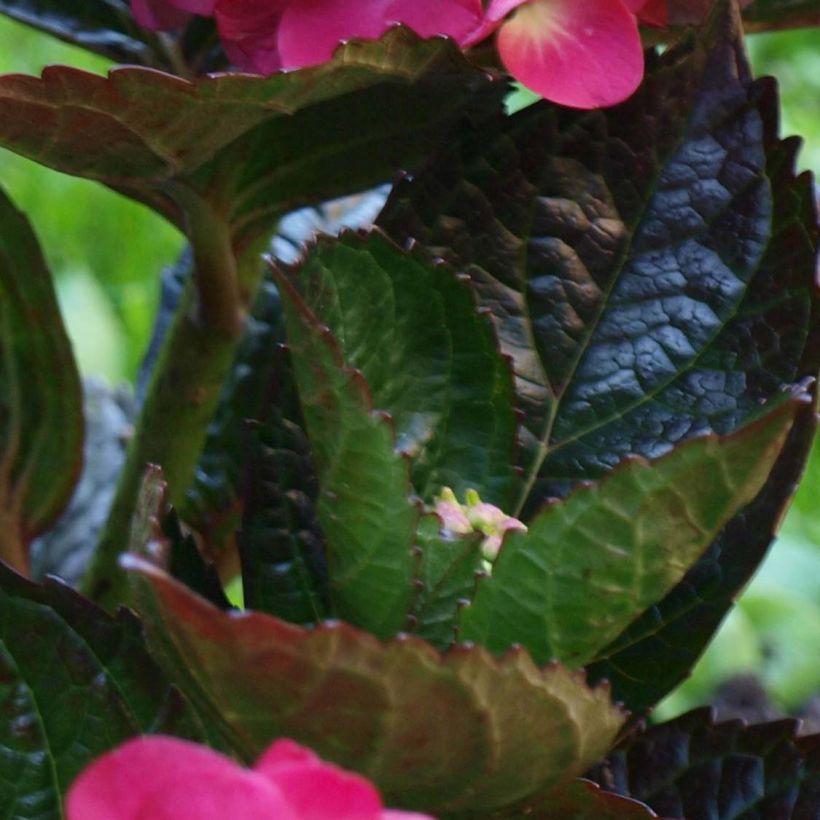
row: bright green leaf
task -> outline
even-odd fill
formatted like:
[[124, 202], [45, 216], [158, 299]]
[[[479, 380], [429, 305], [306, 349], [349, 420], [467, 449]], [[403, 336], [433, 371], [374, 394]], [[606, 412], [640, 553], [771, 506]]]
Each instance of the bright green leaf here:
[[396, 448], [411, 458], [414, 490], [429, 503], [447, 485], [462, 497], [467, 489], [477, 489], [485, 500], [503, 507], [514, 503], [517, 480], [511, 464], [515, 441], [516, 421], [511, 377], [507, 362], [500, 357], [490, 319], [477, 313], [475, 295], [468, 282], [421, 252], [404, 252], [376, 231], [363, 237], [348, 233], [334, 241], [322, 239], [310, 249], [295, 275], [308, 306], [333, 333], [346, 364], [362, 373], [376, 408], [390, 413], [396, 429]]
[[25, 820], [65, 817], [62, 799], [73, 778], [92, 760], [135, 734], [159, 732], [202, 740], [203, 728], [185, 700], [168, 683], [144, 648], [141, 627], [133, 616], [124, 610], [115, 619], [59, 583], [50, 580], [43, 586], [34, 585], [0, 565], [0, 667], [2, 671], [1, 695], [5, 710], [0, 727], [0, 815]]
[[412, 547], [419, 511], [412, 497], [406, 458], [395, 451], [393, 426], [387, 414], [374, 408], [361, 374], [344, 364], [338, 345], [326, 327], [321, 324], [286, 279], [280, 276], [289, 344], [303, 412], [317, 470], [320, 492], [316, 510], [325, 540], [330, 580], [329, 591], [333, 614], [384, 638], [393, 635], [405, 626], [415, 568]]
[[539, 663], [555, 658], [573, 667], [586, 664], [640, 614], [675, 586], [709, 545], [727, 521], [757, 495], [781, 451], [802, 400], [793, 398], [758, 420], [725, 437], [712, 436], [691, 440], [651, 463], [637, 457], [624, 462], [600, 482], [576, 488], [567, 498], [549, 503], [530, 523], [528, 532], [510, 531], [489, 577], [480, 582], [472, 604], [461, 612], [460, 639], [479, 643], [497, 652], [522, 643]]

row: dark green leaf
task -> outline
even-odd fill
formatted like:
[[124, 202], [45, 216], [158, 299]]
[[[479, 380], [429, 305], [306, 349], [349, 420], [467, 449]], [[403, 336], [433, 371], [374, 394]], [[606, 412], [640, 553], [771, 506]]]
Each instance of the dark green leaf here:
[[279, 417], [271, 419], [252, 436], [245, 449], [252, 451], [243, 498], [244, 509], [239, 545], [245, 600], [247, 608], [265, 612], [295, 623], [305, 624], [319, 622], [326, 616], [328, 608], [327, 570], [324, 549], [324, 539], [315, 509], [318, 492], [317, 480], [308, 442], [303, 432], [293, 423]]
[[796, 737], [798, 721], [788, 720], [745, 727], [739, 720], [715, 725], [710, 709], [702, 709], [687, 714], [667, 723], [650, 727], [630, 737], [593, 771], [593, 777], [609, 790], [644, 801], [664, 817], [709, 818], [713, 820], [801, 820], [816, 817], [820, 803], [820, 736]]
[[468, 488], [477, 489], [486, 501], [505, 507], [514, 503], [517, 479], [511, 466], [516, 425], [513, 391], [508, 365], [499, 354], [490, 320], [476, 312], [475, 295], [466, 280], [456, 278], [446, 266], [436, 263], [421, 252], [403, 252], [378, 232], [363, 236], [346, 233], [338, 240], [321, 240], [309, 252], [295, 274], [308, 306], [334, 334], [346, 364], [362, 373], [377, 409], [389, 412], [395, 425], [397, 449], [411, 458], [414, 490], [429, 503], [447, 485], [461, 497]]
[[2, 672], [3, 721], [0, 725], [0, 816], [24, 819], [63, 818], [62, 797], [77, 773], [95, 757], [135, 734], [160, 732], [201, 740], [204, 734], [200, 722], [182, 697], [171, 687], [144, 648], [140, 624], [125, 610], [113, 618], [58, 582], [49, 581], [43, 586], [34, 585], [0, 565], [0, 665]]
[[435, 515], [426, 515], [420, 520], [415, 542], [420, 552], [418, 579], [419, 593], [411, 611], [411, 627], [413, 632], [441, 650], [454, 644], [459, 609], [472, 599], [475, 589], [477, 576], [484, 571], [481, 544], [484, 536], [479, 533], [460, 536], [441, 529], [441, 520]]
[[82, 393], [77, 369], [58, 307], [50, 275], [35, 236], [25, 216], [16, 210], [0, 189], [0, 557], [23, 573], [28, 571], [28, 542], [52, 523], [69, 498], [82, 464], [83, 418]]
[[256, 612], [233, 616], [215, 609], [151, 565], [128, 555], [140, 606], [150, 625], [154, 648], [169, 672], [183, 680], [186, 692], [218, 719], [246, 758], [253, 759], [276, 737], [287, 736], [309, 745], [324, 757], [365, 774], [379, 786], [388, 805], [422, 809], [444, 816], [459, 812], [470, 818], [517, 801], [577, 774], [607, 750], [623, 722], [623, 715], [610, 701], [607, 686], [591, 690], [581, 676], [553, 663], [540, 671], [522, 650], [498, 660], [479, 647], [458, 649], [441, 656], [421, 640], [410, 638], [382, 642], [341, 622], [307, 630]]
[[129, 0], [25, 0], [0, 0], [0, 12], [14, 19], [32, 26], [68, 42], [76, 44], [109, 58], [117, 62], [141, 64], [158, 68], [172, 68], [157, 36], [139, 27], [131, 14]]
[[326, 199], [388, 180], [400, 169], [417, 164], [466, 113], [479, 117], [498, 108], [506, 84], [467, 63], [455, 44], [441, 39], [422, 41], [406, 29], [392, 28], [379, 42], [351, 42], [339, 49], [331, 61], [313, 68], [276, 74], [267, 78], [245, 75], [221, 75], [188, 81], [152, 70], [128, 67], [115, 70], [106, 78], [63, 67], [46, 68], [42, 79], [13, 75], [0, 78], [0, 145], [62, 171], [99, 180], [150, 205], [184, 229], [186, 212], [204, 199], [221, 214], [227, 209], [236, 245], [243, 247], [270, 228], [274, 218], [300, 204]]
[[780, 387], [780, 373], [767, 373], [765, 383], [753, 383], [734, 365], [736, 346], [727, 351], [725, 328], [733, 323], [768, 242], [772, 208], [769, 180], [765, 177], [761, 115], [747, 99], [748, 70], [737, 45], [735, 23], [721, 18], [697, 41], [668, 54], [650, 70], [644, 86], [626, 105], [604, 111], [574, 113], [545, 103], [475, 133], [468, 133], [425, 174], [398, 187], [379, 222], [402, 240], [411, 235], [470, 274], [497, 323], [502, 349], [513, 358], [526, 431], [520, 458], [531, 488], [526, 510], [535, 510], [544, 498], [566, 491], [574, 482], [601, 477], [628, 453], [654, 457], [691, 435], [731, 430]]
[[[816, 428], [815, 409], [809, 406], [801, 412], [779, 460], [758, 498], [727, 526], [703, 558], [672, 593], [637, 622], [607, 650], [605, 660], [589, 669], [592, 676], [612, 681], [615, 693], [637, 711], [653, 705], [685, 677], [739, 593], [744, 588], [762, 559], [781, 521], [785, 504], [797, 486]], [[813, 179], [807, 174], [794, 178], [794, 163], [799, 140], [777, 141], [776, 93], [773, 82], [758, 85], [767, 133], [768, 174], [773, 184], [773, 235], [760, 267], [750, 285], [743, 314], [726, 335], [726, 352], [734, 349], [736, 366], [750, 373], [749, 383], [764, 385], [774, 377], [786, 382], [802, 378], [814, 379], [820, 367], [820, 303], [813, 280], [818, 243], [817, 219]]]
[[199, 594], [220, 608], [230, 607], [218, 576], [213, 565], [204, 560], [193, 538], [182, 533], [178, 518], [167, 502], [168, 486], [164, 479], [162, 469], [151, 464], [146, 470], [140, 487], [131, 528], [129, 550], [155, 562]]
[[687, 441], [652, 463], [638, 458], [623, 462], [600, 482], [576, 488], [567, 498], [551, 502], [530, 523], [528, 532], [509, 531], [490, 576], [479, 583], [473, 602], [461, 612], [459, 637], [500, 652], [517, 643], [526, 646], [538, 664], [554, 658], [575, 667], [589, 662], [637, 617], [671, 590], [684, 576], [729, 519], [757, 495], [779, 455], [803, 400], [792, 400], [725, 438], [711, 436]]
[[[698, 433], [731, 433], [786, 385], [816, 374], [820, 349], [815, 268], [817, 237], [811, 179], [793, 177], [793, 145], [777, 142], [774, 91], [768, 82], [751, 83], [736, 20], [722, 1], [707, 28], [649, 63], [645, 83], [628, 103], [606, 111], [573, 112], [543, 103], [490, 127], [466, 131], [427, 171], [398, 186], [379, 223], [399, 242], [414, 237], [472, 277], [483, 305], [494, 313], [502, 348], [513, 358], [524, 428], [521, 459], [532, 492], [522, 506], [526, 521], [547, 497], [563, 494], [580, 481], [599, 478], [632, 452], [652, 459]], [[612, 679], [618, 696], [637, 709], [653, 703], [686, 673], [733, 599], [763, 555], [804, 460], [813, 423], [808, 409], [796, 426], [775, 474], [758, 501], [728, 527], [682, 585], [611, 648], [612, 662], [595, 667], [595, 674]]]
[[404, 627], [410, 601], [415, 564], [412, 549], [419, 511], [411, 496], [408, 465], [404, 456], [394, 450], [395, 437], [391, 419], [383, 412], [375, 409], [361, 374], [344, 364], [339, 347], [329, 330], [321, 324], [286, 279], [280, 276], [288, 337], [299, 395], [317, 470], [320, 490], [316, 511], [325, 539], [329, 570], [332, 613], [381, 637], [390, 637]]

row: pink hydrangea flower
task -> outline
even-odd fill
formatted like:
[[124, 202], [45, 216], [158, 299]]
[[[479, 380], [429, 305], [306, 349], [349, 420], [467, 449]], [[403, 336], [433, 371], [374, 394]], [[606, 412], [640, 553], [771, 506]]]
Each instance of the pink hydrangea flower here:
[[70, 789], [67, 800], [67, 812], [69, 820], [218, 820], [367, 820], [433, 820], [429, 816], [385, 809], [375, 788], [364, 778], [322, 761], [310, 751], [288, 740], [279, 740], [270, 747], [251, 770], [243, 768], [228, 758], [202, 746], [171, 737], [152, 736], [137, 738], [104, 755], [84, 770]]
[[442, 521], [442, 527], [453, 533], [464, 534], [478, 531], [485, 536], [481, 545], [482, 554], [487, 561], [492, 562], [497, 558], [505, 533], [509, 530], [527, 531], [527, 527], [519, 520], [507, 514], [497, 506], [482, 501], [476, 490], [467, 490], [465, 504], [460, 504], [451, 488], [445, 486], [436, 500], [435, 511]]
[[637, 88], [643, 73], [643, 56], [637, 20], [657, 25], [665, 21], [666, 0], [491, 0], [485, 11], [481, 0], [131, 0], [134, 13], [141, 25], [155, 29], [172, 28], [192, 13], [215, 16], [227, 54], [241, 69], [266, 74], [282, 68], [298, 68], [326, 62], [341, 41], [353, 38], [376, 38], [396, 22], [405, 24], [422, 36], [447, 35], [466, 48], [496, 34], [499, 56], [511, 74], [529, 88], [555, 102], [582, 108], [611, 105], [628, 97]]

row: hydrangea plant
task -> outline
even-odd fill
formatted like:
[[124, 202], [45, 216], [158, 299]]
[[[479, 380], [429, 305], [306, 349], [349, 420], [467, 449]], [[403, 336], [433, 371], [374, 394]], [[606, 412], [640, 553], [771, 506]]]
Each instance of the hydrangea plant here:
[[[110, 513], [79, 589], [28, 580], [31, 540], [52, 527], [78, 480], [83, 442], [82, 389], [44, 260], [26, 217], [0, 194], [0, 631], [5, 710], [0, 730], [0, 805], [5, 816], [21, 818], [256, 817], [397, 817], [408, 811], [439, 817], [650, 818], [808, 817], [819, 809], [817, 739], [796, 739], [793, 725], [715, 727], [704, 712], [646, 730], [640, 720], [684, 678], [770, 545], [807, 457], [816, 422], [815, 380], [820, 363], [817, 216], [812, 176], [795, 174], [796, 140], [779, 138], [776, 83], [752, 78], [743, 48], [744, 28], [820, 24], [813, 0], [628, 0], [369, 0], [75, 0], [0, 0], [0, 12], [122, 62], [106, 77], [54, 65], [38, 76], [0, 76], [0, 145], [63, 172], [93, 179], [148, 206], [186, 233], [190, 247], [175, 272], [180, 292], [161, 311], [150, 377]], [[387, 184], [391, 190], [373, 225], [308, 239], [294, 262], [271, 254], [286, 213]], [[514, 114], [506, 106], [512, 76], [544, 99]]]

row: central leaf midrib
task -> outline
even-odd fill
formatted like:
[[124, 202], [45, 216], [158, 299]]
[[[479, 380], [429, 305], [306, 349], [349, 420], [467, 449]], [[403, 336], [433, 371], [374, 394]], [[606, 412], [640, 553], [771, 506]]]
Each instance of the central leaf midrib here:
[[[746, 281], [746, 288], [734, 308], [724, 319], [707, 341], [702, 344], [700, 351], [666, 380], [658, 384], [633, 402], [618, 409], [617, 413], [609, 415], [557, 442], [551, 443], [553, 429], [561, 407], [562, 395], [555, 392], [548, 379], [544, 379], [553, 398], [553, 405], [539, 441], [539, 447], [531, 467], [516, 514], [520, 513], [529, 496], [547, 457], [569, 444], [627, 414], [646, 402], [651, 400], [698, 364], [704, 354], [708, 352], [715, 340], [739, 313], [748, 290], [748, 283], [753, 277], [765, 255], [765, 251], [761, 251], [760, 259]], [[656, 193], [658, 182], [672, 158], [676, 157], [685, 143], [690, 130], [688, 121], [681, 137], [658, 168], [651, 185], [646, 186], [649, 193], [640, 209], [622, 253], [614, 276], [601, 301], [600, 309], [591, 325], [584, 344], [578, 346], [578, 353], [565, 379], [567, 385], [571, 384], [579, 366], [588, 351], [589, 343], [593, 338], [608, 307], [613, 291], [621, 280], [626, 264], [630, 258], [634, 243]], [[759, 173], [733, 194], [725, 208], [712, 218], [709, 224], [713, 224], [726, 209], [752, 186], [768, 178], [765, 165]], [[523, 248], [527, 248], [533, 236], [528, 232]], [[531, 335], [530, 311], [527, 311], [527, 327]], [[720, 255], [728, 270], [735, 271]], [[522, 264], [522, 269], [527, 275], [528, 265]], [[539, 355], [543, 373], [547, 372]], [[527, 276], [522, 297], [526, 295]], [[771, 241], [771, 232], [767, 244]]]

